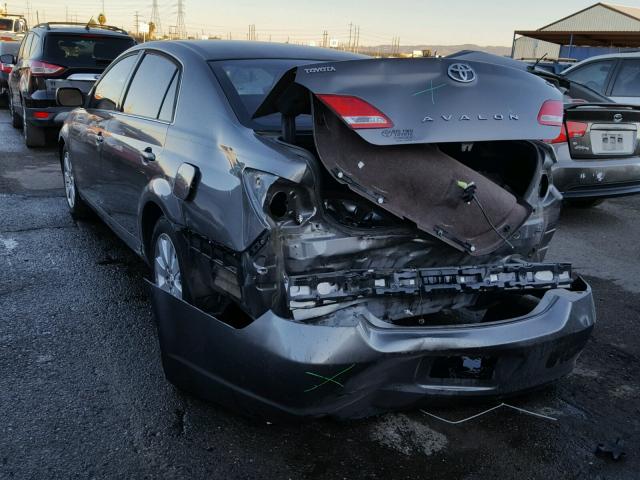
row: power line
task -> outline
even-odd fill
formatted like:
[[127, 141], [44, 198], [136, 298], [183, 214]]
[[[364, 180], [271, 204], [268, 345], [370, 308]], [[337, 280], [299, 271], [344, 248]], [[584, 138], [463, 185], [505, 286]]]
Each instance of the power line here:
[[153, 0], [151, 16], [150, 21], [155, 27], [154, 31], [157, 35], [162, 36], [162, 30], [160, 17], [157, 0]]
[[176, 25], [177, 35], [179, 39], [186, 39], [187, 35], [184, 14], [184, 0], [178, 0], [177, 7], [177, 20]]

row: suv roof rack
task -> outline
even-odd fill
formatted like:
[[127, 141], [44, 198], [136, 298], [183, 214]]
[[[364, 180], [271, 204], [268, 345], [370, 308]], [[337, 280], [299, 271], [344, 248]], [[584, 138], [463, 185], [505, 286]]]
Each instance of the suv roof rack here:
[[44, 22], [36, 25], [32, 28], [42, 27], [47, 28], [45, 29], [50, 30], [52, 26], [67, 26], [82, 27], [87, 30], [94, 29], [102, 29], [122, 33], [128, 35], [127, 31], [121, 28], [109, 25], [91, 24], [87, 23], [75, 22]]

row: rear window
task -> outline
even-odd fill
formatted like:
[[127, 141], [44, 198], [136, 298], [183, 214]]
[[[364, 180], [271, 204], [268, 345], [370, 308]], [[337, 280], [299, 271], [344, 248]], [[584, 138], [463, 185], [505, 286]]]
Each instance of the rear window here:
[[12, 31], [13, 29], [13, 20], [11, 19], [0, 19], [0, 31]]
[[[281, 115], [278, 113], [262, 117], [258, 119], [250, 119], [274, 86], [286, 72], [295, 66], [320, 62], [319, 60], [303, 59], [251, 59], [249, 60], [230, 60], [210, 62], [240, 122], [253, 129], [260, 130], [276, 131], [281, 129]], [[296, 118], [297, 128], [304, 130], [311, 130], [311, 119], [309, 115], [301, 115]]]
[[43, 55], [45, 61], [67, 67], [105, 68], [123, 51], [134, 45], [133, 39], [127, 38], [120, 38], [96, 35], [75, 35], [51, 34], [46, 37]]

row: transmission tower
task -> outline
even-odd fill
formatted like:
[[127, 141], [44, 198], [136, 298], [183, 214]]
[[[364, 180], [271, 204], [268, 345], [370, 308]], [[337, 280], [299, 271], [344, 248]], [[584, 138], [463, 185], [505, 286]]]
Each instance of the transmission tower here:
[[152, 7], [151, 17], [150, 22], [154, 24], [155, 28], [154, 31], [157, 36], [161, 36], [162, 32], [160, 16], [158, 6], [158, 0], [153, 0]]
[[177, 7], [177, 24], [176, 22], [177, 30], [177, 35], [179, 39], [186, 39], [187, 35], [184, 14], [184, 0], [178, 0]]

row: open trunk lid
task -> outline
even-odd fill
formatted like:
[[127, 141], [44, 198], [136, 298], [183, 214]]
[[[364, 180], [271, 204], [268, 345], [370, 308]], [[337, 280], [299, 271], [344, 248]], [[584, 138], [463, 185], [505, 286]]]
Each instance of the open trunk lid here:
[[549, 83], [524, 71], [483, 62], [460, 62], [453, 59], [373, 59], [323, 63], [298, 67], [288, 71], [276, 85], [256, 112], [254, 118], [277, 112], [296, 115], [309, 112], [308, 91], [316, 95], [335, 95], [352, 96], [363, 100], [385, 115], [394, 126], [387, 128], [363, 128], [354, 130], [364, 139], [375, 145], [390, 145], [400, 143], [467, 142], [497, 140], [528, 140], [554, 138], [559, 134], [559, 125], [541, 124], [538, 117], [542, 106], [548, 100], [562, 100], [560, 92]]
[[[304, 113], [312, 113], [315, 144], [319, 159], [336, 180], [394, 215], [412, 222], [421, 230], [470, 255], [483, 255], [496, 251], [526, 220], [533, 210], [525, 201], [478, 172], [441, 151], [437, 143], [463, 142], [462, 148], [472, 148], [472, 143], [480, 141], [535, 140], [557, 137], [560, 132], [562, 110], [561, 93], [542, 79], [512, 68], [477, 62], [462, 63], [446, 59], [386, 59], [382, 60], [359, 60], [302, 66], [288, 71], [271, 91], [253, 117], [258, 117], [278, 112], [282, 113], [286, 139], [291, 128], [291, 118]], [[352, 115], [344, 111], [354, 106], [358, 107]], [[378, 129], [376, 121], [385, 125]]]

